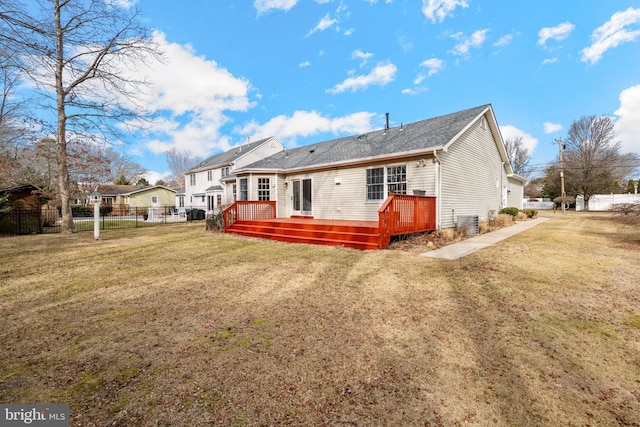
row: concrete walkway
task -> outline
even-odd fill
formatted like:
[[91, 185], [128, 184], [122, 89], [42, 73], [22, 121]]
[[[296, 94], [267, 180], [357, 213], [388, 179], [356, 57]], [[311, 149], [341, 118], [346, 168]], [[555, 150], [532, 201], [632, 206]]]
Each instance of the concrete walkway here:
[[420, 254], [420, 256], [453, 260], [460, 258], [508, 238], [516, 234], [549, 220], [551, 218], [541, 218], [539, 217], [533, 220], [518, 222], [514, 225], [471, 238], [430, 251]]

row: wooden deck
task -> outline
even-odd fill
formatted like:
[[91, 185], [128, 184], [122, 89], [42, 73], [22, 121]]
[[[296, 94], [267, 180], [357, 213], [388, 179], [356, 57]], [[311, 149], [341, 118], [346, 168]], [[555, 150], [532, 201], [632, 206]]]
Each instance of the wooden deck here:
[[302, 217], [288, 218], [276, 218], [276, 206], [274, 201], [236, 201], [223, 212], [225, 232], [280, 241], [350, 247], [358, 249], [383, 249], [387, 247], [392, 236], [436, 230], [435, 207], [435, 197], [425, 196], [390, 195], [378, 211], [379, 221], [345, 220], [319, 219]]
[[306, 218], [275, 218], [273, 219], [249, 220], [240, 220], [233, 223], [230, 227], [226, 227], [225, 232], [286, 242], [303, 243], [349, 247], [359, 249], [377, 249], [379, 245], [378, 221], [325, 220]]

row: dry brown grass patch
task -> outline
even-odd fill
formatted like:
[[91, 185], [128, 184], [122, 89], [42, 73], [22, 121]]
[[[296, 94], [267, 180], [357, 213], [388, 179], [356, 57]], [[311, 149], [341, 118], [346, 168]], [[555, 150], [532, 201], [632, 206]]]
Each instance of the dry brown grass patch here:
[[107, 233], [96, 243], [89, 234], [0, 238], [0, 307], [4, 323], [0, 331], [0, 401], [4, 403], [44, 402], [71, 404], [72, 425], [374, 425], [636, 425], [640, 423], [640, 394], [638, 350], [640, 342], [637, 252], [618, 246], [629, 232], [606, 217], [572, 214], [563, 215], [458, 261], [434, 260], [401, 251], [367, 251], [280, 243], [205, 232], [201, 224]]

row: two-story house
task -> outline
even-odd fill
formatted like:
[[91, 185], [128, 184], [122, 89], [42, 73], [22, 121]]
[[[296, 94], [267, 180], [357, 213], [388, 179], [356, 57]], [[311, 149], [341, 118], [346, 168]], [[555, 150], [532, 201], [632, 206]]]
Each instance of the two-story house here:
[[184, 196], [181, 192], [180, 197], [184, 197], [184, 205], [179, 208], [192, 209], [201, 209], [209, 213], [216, 212], [219, 207], [227, 205], [239, 199], [246, 199], [246, 189], [238, 188], [232, 173], [236, 169], [241, 168], [284, 150], [284, 147], [274, 136], [261, 140], [235, 147], [225, 152], [213, 155], [185, 173], [185, 183]]

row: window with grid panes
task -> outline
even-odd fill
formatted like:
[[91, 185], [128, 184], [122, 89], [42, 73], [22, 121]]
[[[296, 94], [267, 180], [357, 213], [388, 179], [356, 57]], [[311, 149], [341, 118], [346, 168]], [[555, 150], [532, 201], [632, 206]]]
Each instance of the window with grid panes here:
[[266, 201], [270, 200], [270, 179], [268, 178], [258, 178], [258, 200], [262, 200], [260, 201], [266, 200]]
[[366, 173], [367, 191], [367, 200], [380, 200], [384, 199], [384, 168], [376, 168], [372, 169], [367, 169]]
[[406, 194], [407, 190], [406, 165], [401, 165], [397, 166], [387, 167], [387, 186], [388, 194]]
[[243, 178], [239, 180], [240, 183], [239, 200], [244, 201], [248, 200], [248, 180], [247, 178]]

